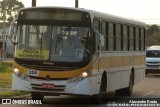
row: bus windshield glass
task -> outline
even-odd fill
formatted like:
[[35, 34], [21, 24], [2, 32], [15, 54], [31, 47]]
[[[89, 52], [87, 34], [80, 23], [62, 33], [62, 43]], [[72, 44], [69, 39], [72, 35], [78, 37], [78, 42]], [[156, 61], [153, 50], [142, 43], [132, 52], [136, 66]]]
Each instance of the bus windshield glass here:
[[62, 25], [64, 26], [60, 26], [34, 25], [28, 25], [22, 24], [24, 25], [18, 25], [17, 34], [16, 32], [17, 37], [16, 41], [17, 41], [15, 56], [15, 57], [20, 58], [27, 59], [46, 60], [48, 60], [58, 62], [78, 62], [83, 61], [88, 59], [90, 55], [91, 40], [90, 33], [90, 28], [88, 27], [80, 27], [68, 26]]
[[146, 57], [160, 57], [160, 50], [147, 50], [146, 53]]

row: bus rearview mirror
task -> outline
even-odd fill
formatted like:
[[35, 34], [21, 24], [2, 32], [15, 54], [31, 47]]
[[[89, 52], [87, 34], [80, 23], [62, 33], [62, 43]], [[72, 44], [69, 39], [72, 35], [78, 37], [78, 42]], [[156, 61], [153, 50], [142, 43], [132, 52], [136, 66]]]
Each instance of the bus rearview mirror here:
[[100, 40], [100, 44], [98, 44], [102, 47], [104, 47], [105, 43], [104, 39], [104, 35], [101, 35], [97, 30], [96, 32], [98, 35]]
[[9, 31], [9, 37], [11, 42], [15, 45], [16, 43], [16, 37], [17, 25], [17, 21], [15, 20], [11, 23]]
[[104, 47], [104, 35], [100, 35], [100, 39], [101, 47]]

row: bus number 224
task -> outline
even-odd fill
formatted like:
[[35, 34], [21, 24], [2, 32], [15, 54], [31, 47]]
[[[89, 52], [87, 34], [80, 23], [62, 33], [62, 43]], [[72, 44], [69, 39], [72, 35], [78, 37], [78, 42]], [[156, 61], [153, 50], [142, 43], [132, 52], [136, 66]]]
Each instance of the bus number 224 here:
[[28, 75], [33, 76], [38, 76], [39, 75], [39, 71], [35, 70], [28, 70]]

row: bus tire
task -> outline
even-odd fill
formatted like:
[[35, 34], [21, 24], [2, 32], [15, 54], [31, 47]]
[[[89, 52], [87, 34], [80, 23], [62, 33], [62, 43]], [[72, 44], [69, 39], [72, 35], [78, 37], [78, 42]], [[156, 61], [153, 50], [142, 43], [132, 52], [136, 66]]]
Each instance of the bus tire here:
[[130, 85], [126, 88], [115, 90], [116, 95], [121, 96], [131, 96], [132, 95], [133, 87], [133, 81], [134, 79], [133, 72], [131, 72], [129, 84]]
[[45, 96], [40, 93], [36, 92], [31, 92], [32, 101], [33, 100], [39, 100], [43, 101], [44, 97]]
[[118, 96], [123, 96], [124, 94], [124, 90], [122, 89], [117, 89], [119, 90], [115, 90], [115, 94]]
[[101, 80], [99, 92], [100, 93], [92, 96], [91, 97], [91, 101], [93, 99], [92, 103], [94, 100], [94, 103], [98, 104], [102, 103], [103, 98], [105, 93], [106, 93], [105, 90], [106, 92], [105, 88], [106, 90], [106, 83], [105, 79], [107, 79], [103, 76]]
[[124, 87], [124, 92], [125, 96], [131, 96], [133, 91], [133, 86], [134, 80], [134, 76], [133, 72], [131, 72], [129, 84], [129, 87], [125, 88]]

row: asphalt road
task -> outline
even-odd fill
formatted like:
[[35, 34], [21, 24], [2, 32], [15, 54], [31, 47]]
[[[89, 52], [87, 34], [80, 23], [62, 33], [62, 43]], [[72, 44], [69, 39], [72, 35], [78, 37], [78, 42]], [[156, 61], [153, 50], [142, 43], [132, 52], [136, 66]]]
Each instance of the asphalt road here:
[[145, 79], [146, 80], [144, 80], [136, 85], [134, 87], [133, 93], [133, 97], [136, 96], [134, 97], [149, 98], [160, 98], [160, 74], [148, 74]]

